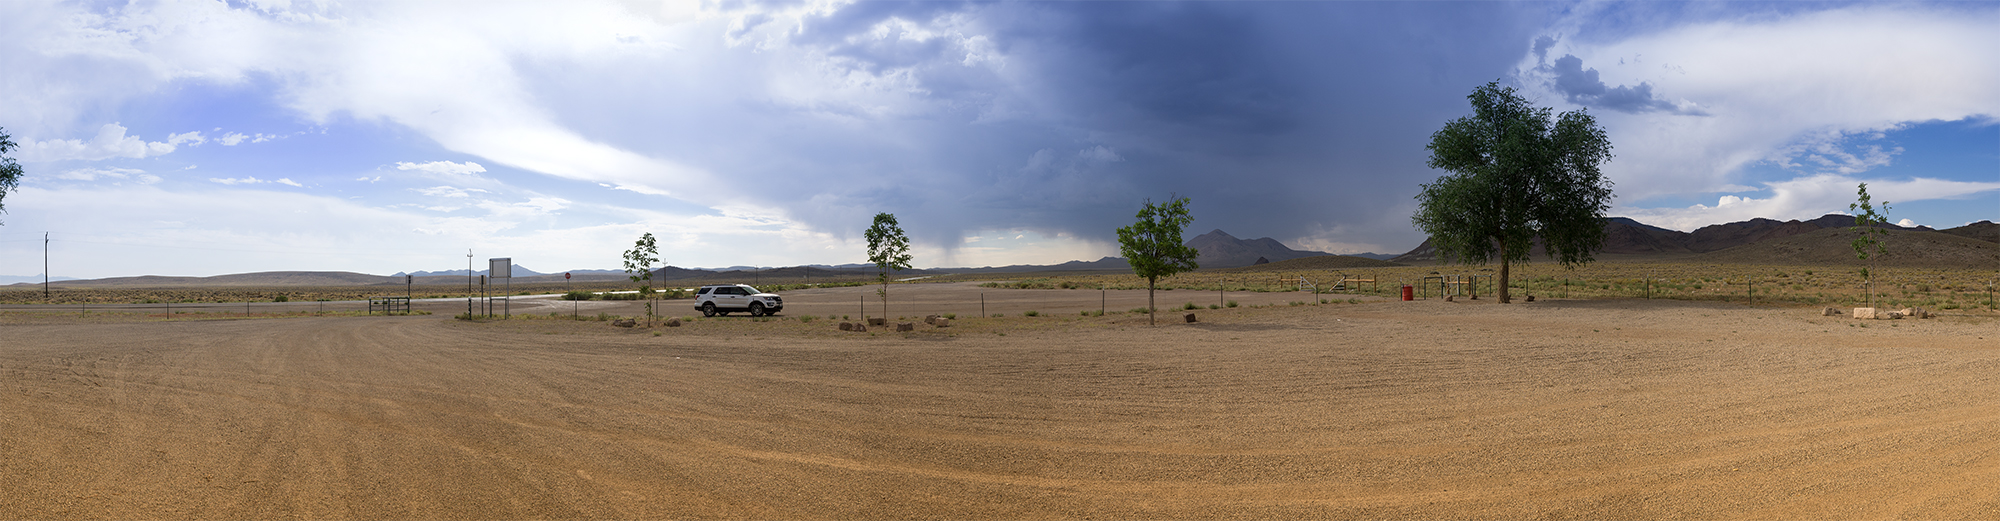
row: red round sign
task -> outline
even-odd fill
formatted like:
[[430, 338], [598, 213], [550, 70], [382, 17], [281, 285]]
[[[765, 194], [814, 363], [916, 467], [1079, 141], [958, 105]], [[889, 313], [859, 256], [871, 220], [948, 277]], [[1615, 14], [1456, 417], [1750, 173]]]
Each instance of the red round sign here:
[[571, 278], [570, 274], [571, 273], [567, 272], [565, 274], [565, 279], [567, 280]]

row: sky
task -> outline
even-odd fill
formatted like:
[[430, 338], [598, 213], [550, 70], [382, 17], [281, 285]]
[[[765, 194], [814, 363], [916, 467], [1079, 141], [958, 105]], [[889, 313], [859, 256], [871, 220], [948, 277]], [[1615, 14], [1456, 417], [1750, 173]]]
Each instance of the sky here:
[[1316, 2], [445, 1], [171, 0], [119, 2], [0, 1], [0, 121], [27, 176], [0, 201], [0, 275], [41, 274], [45, 247], [52, 275], [86, 278], [305, 270], [375, 273], [449, 269], [502, 256], [532, 270], [614, 269], [642, 233], [657, 235], [662, 264], [691, 267], [865, 263], [863, 231], [877, 212], [893, 213], [913, 241], [916, 267], [1049, 264], [1117, 255], [1115, 228], [1129, 224], [1143, 202], [1188, 196], [1195, 219], [1187, 237], [1214, 229], [1329, 253], [1403, 253], [1425, 239], [1410, 222], [1420, 187], [1446, 173], [1425, 167], [1429, 135], [1472, 110], [1465, 96], [1490, 81], [1514, 88], [1538, 106], [1593, 115], [1612, 141], [1613, 214], [1680, 231], [1750, 218], [1805, 219], [1847, 210], [1862, 182], [1892, 220], [1947, 229], [2000, 214], [2000, 3]]

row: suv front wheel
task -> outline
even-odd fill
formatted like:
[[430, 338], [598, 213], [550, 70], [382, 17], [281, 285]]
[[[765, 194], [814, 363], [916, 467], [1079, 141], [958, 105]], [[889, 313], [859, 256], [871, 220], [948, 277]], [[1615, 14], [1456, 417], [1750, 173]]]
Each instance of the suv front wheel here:
[[716, 316], [717, 312], [716, 308], [712, 302], [703, 305], [701, 311], [705, 317], [712, 317]]
[[749, 308], [749, 312], [752, 317], [760, 317], [765, 315], [766, 313], [764, 305], [760, 303], [753, 302]]

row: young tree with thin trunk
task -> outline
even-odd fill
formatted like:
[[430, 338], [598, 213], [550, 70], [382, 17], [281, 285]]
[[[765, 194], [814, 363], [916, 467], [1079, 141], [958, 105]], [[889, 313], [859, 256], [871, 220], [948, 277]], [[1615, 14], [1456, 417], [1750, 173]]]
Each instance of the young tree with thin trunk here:
[[893, 215], [889, 213], [878, 213], [874, 218], [871, 227], [865, 231], [864, 236], [868, 242], [869, 260], [878, 266], [878, 278], [883, 287], [877, 291], [884, 305], [883, 317], [886, 321], [888, 313], [888, 292], [889, 272], [910, 269], [912, 257], [909, 253], [910, 246], [909, 241]]
[[1871, 196], [1867, 193], [1865, 182], [1858, 185], [1858, 202], [1850, 204], [1850, 211], [1855, 214], [1855, 225], [1851, 229], [1860, 232], [1860, 236], [1852, 242], [1851, 246], [1860, 260], [1869, 261], [1862, 271], [1867, 306], [1873, 307], [1872, 277], [1874, 264], [1873, 259], [1886, 253], [1885, 240], [1889, 231], [1879, 226], [1887, 222], [1883, 213], [1891, 209], [1887, 201], [1881, 202], [1879, 214], [1871, 203]]
[[1149, 324], [1156, 324], [1156, 308], [1154, 295], [1157, 279], [1197, 269], [1197, 250], [1184, 244], [1181, 236], [1185, 227], [1193, 221], [1188, 208], [1189, 198], [1170, 196], [1169, 202], [1156, 206], [1148, 198], [1136, 216], [1137, 220], [1134, 224], [1117, 230], [1121, 247], [1121, 254], [1133, 268], [1135, 274], [1148, 280], [1148, 300]]
[[1500, 262], [1498, 296], [1500, 303], [1509, 303], [1509, 264], [1531, 260], [1531, 244], [1539, 236], [1549, 253], [1567, 268], [1591, 262], [1605, 241], [1604, 214], [1612, 198], [1611, 183], [1599, 170], [1599, 165], [1611, 158], [1611, 146], [1605, 132], [1584, 109], [1553, 115], [1550, 108], [1535, 107], [1510, 88], [1502, 88], [1493, 81], [1468, 96], [1476, 113], [1450, 122], [1431, 137], [1429, 167], [1452, 172], [1433, 183], [1423, 185], [1413, 222], [1431, 238], [1441, 261], [1470, 263]]
[[652, 266], [659, 261], [655, 237], [649, 231], [637, 240], [633, 249], [623, 253], [625, 271], [629, 274], [632, 281], [640, 283], [639, 293], [641, 297], [647, 298], [646, 308], [648, 327], [652, 327], [655, 313], [655, 302], [652, 298], [653, 292], [650, 286], [653, 274]]

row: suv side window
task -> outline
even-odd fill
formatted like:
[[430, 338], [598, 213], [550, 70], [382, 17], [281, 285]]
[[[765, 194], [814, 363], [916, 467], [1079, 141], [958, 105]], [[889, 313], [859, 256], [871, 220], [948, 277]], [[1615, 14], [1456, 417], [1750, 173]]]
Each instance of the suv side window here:
[[705, 294], [709, 294], [713, 288], [709, 287], [703, 287], [698, 290], [697, 295]]

